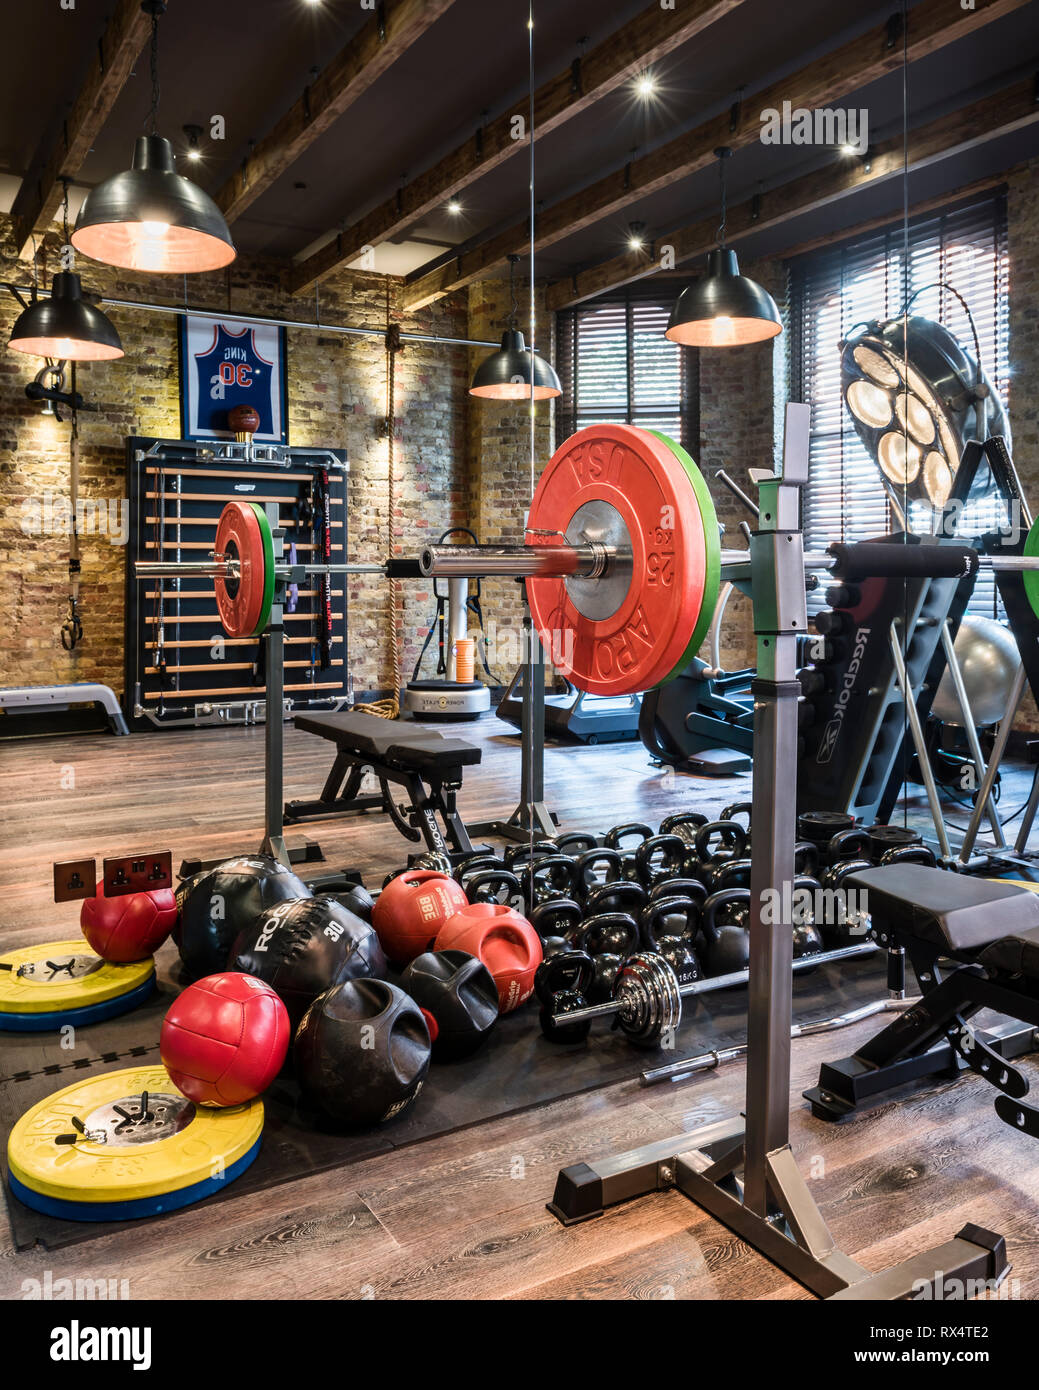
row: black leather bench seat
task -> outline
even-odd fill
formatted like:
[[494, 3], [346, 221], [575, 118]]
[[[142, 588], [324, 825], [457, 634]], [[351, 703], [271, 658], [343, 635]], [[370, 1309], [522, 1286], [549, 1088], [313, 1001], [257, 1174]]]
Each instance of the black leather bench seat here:
[[[845, 884], [867, 894], [866, 909], [881, 923], [959, 953], [976, 952], [987, 946], [998, 959], [1034, 957], [1039, 950], [1039, 895], [1014, 884], [987, 880], [907, 862], [851, 874]], [[984, 951], [978, 958], [987, 964], [989, 952]], [[1039, 960], [1035, 961], [1034, 972], [1039, 972]]]
[[383, 719], [360, 711], [334, 714], [296, 715], [293, 721], [297, 728], [334, 742], [340, 748], [367, 757], [418, 770], [473, 765], [481, 762], [481, 749], [462, 740], [444, 738], [436, 731], [407, 726], [398, 721]]

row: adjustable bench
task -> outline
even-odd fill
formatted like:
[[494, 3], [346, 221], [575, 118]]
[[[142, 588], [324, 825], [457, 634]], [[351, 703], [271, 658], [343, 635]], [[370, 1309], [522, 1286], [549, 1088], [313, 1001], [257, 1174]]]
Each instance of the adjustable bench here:
[[[310, 819], [358, 815], [373, 810], [386, 812], [402, 834], [414, 843], [423, 838], [429, 851], [459, 855], [470, 853], [473, 847], [465, 826], [456, 808], [456, 792], [462, 786], [463, 767], [480, 763], [481, 749], [462, 740], [444, 738], [440, 733], [358, 712], [296, 715], [294, 726], [335, 743], [335, 759], [318, 800], [287, 802], [283, 819], [288, 824]], [[361, 792], [367, 774], [377, 778], [379, 794]], [[408, 798], [404, 804], [395, 803], [390, 784], [403, 788]]]
[[[1039, 895], [1015, 884], [984, 880], [905, 862], [850, 875], [843, 885], [864, 894], [871, 921], [870, 936], [889, 950], [889, 986], [904, 991], [907, 956], [919, 983], [922, 998], [850, 1057], [821, 1065], [819, 1085], [804, 1093], [817, 1119], [837, 1120], [893, 1088], [926, 1076], [954, 1076], [969, 1066], [1001, 1092], [994, 1104], [1000, 1119], [1033, 1136], [1039, 1136], [1039, 1108], [1024, 1102], [1029, 1081], [1010, 1061], [1035, 1049], [1039, 1017]], [[1008, 1019], [983, 1030], [970, 1027], [970, 1019], [986, 1008]]]

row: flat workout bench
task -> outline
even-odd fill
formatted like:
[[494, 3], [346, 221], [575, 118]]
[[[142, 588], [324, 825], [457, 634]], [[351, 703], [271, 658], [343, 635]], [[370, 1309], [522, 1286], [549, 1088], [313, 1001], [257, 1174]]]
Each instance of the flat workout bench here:
[[[463, 768], [481, 762], [481, 749], [462, 740], [445, 738], [436, 732], [358, 712], [300, 715], [294, 718], [295, 727], [333, 742], [338, 751], [318, 800], [287, 802], [284, 812], [285, 823], [331, 817], [354, 816], [374, 810], [387, 813], [404, 837], [416, 843], [423, 838], [430, 851], [459, 855], [471, 853], [473, 846], [456, 806], [455, 794], [462, 784]], [[379, 781], [380, 793], [361, 793], [366, 775], [373, 775]], [[407, 802], [398, 806], [391, 792], [391, 784], [405, 789]]]
[[[1039, 1024], [1039, 895], [1012, 883], [983, 880], [907, 862], [853, 874], [845, 883], [867, 897], [872, 937], [889, 950], [889, 985], [904, 990], [906, 956], [920, 984], [922, 998], [850, 1057], [821, 1066], [819, 1085], [804, 1093], [816, 1118], [836, 1120], [898, 1085], [932, 1075], [955, 1076], [968, 1066], [1000, 1091], [994, 1106], [1000, 1118], [1023, 1132], [1039, 1137], [1039, 1108], [1025, 1102], [1029, 1081], [1010, 1061], [1036, 1049]], [[969, 1020], [986, 1007], [1012, 1020], [984, 1031], [969, 1027]]]

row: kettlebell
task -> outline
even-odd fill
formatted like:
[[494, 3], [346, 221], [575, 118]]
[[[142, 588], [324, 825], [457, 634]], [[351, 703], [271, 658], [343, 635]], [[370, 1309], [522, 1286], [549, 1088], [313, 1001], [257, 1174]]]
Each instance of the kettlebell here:
[[737, 858], [723, 859], [716, 867], [706, 866], [705, 876], [708, 880], [710, 892], [716, 892], [729, 887], [740, 887], [749, 888], [752, 863], [751, 858], [741, 857]]
[[828, 842], [823, 857], [832, 865], [851, 859], [870, 860], [870, 836], [864, 827], [853, 827], [835, 833]]
[[746, 816], [746, 824], [745, 829], [746, 841], [749, 842], [751, 837], [752, 802], [747, 801], [729, 804], [720, 813], [718, 819], [722, 821], [733, 821], [740, 815]]
[[793, 956], [796, 959], [809, 955], [817, 954], [824, 949], [822, 934], [815, 921], [814, 906], [815, 896], [821, 889], [821, 882], [810, 875], [796, 875], [793, 882], [792, 914]]
[[699, 828], [708, 823], [709, 818], [701, 813], [691, 812], [672, 813], [660, 822], [659, 834], [664, 835], [676, 834], [691, 845]]
[[795, 874], [817, 877], [820, 864], [820, 849], [814, 842], [807, 840], [800, 840], [795, 843], [794, 852], [794, 860]]
[[462, 886], [470, 904], [479, 903], [507, 903], [512, 906], [519, 907], [525, 905], [525, 896], [519, 878], [507, 869], [499, 868], [480, 868], [466, 877]]
[[724, 975], [745, 969], [749, 964], [750, 934], [749, 930], [750, 908], [750, 890], [743, 888], [729, 888], [710, 895], [704, 904], [701, 915], [701, 930], [704, 943], [702, 954], [704, 967], [708, 976]]
[[697, 879], [686, 877], [677, 877], [658, 884], [650, 890], [648, 902], [652, 903], [664, 897], [675, 897], [692, 900], [701, 907], [707, 896], [707, 891], [704, 885]]
[[464, 857], [453, 869], [452, 876], [465, 891], [467, 879], [473, 874], [483, 869], [494, 868], [503, 870], [506, 866], [502, 859], [490, 852], [475, 852]]
[[936, 860], [933, 851], [926, 845], [922, 843], [909, 844], [899, 847], [893, 847], [883, 852], [877, 861], [877, 867], [900, 863], [917, 863], [932, 867], [936, 867]]
[[655, 835], [643, 841], [635, 850], [635, 863], [639, 881], [648, 890], [661, 883], [681, 875], [687, 850], [686, 842], [676, 835]]
[[570, 949], [574, 944], [583, 920], [583, 909], [575, 900], [563, 898], [556, 898], [537, 905], [532, 909], [529, 920], [541, 938], [545, 957]]
[[556, 837], [556, 847], [558, 852], [566, 854], [573, 858], [598, 846], [598, 840], [595, 835], [585, 832], [571, 832]]
[[633, 822], [617, 825], [607, 831], [604, 837], [604, 845], [610, 849], [621, 850], [624, 841], [635, 839], [641, 842], [652, 837], [654, 832], [650, 826], [644, 823]]
[[648, 900], [648, 894], [641, 884], [618, 880], [613, 882], [600, 885], [590, 891], [585, 900], [586, 914], [590, 916], [606, 912], [626, 912], [630, 915], [636, 915]]
[[553, 853], [544, 855], [518, 867], [520, 880], [523, 886], [528, 915], [537, 904], [556, 898], [572, 898], [574, 890], [574, 861], [564, 855]]
[[554, 840], [542, 839], [534, 841], [533, 845], [527, 843], [507, 846], [504, 852], [504, 862], [509, 869], [517, 873], [532, 860], [547, 855], [554, 855], [558, 853], [558, 847]]
[[[699, 961], [690, 943], [699, 925], [700, 909], [691, 899], [674, 897], [660, 899], [644, 907], [640, 919], [643, 939], [648, 949], [661, 955], [669, 964], [677, 977], [680, 986], [700, 979], [704, 976]], [[685, 930], [674, 931], [674, 927], [681, 923]]]
[[625, 913], [611, 912], [586, 918], [578, 940], [578, 949], [586, 951], [592, 957], [594, 969], [593, 980], [589, 990], [589, 998], [594, 1002], [605, 1002], [611, 998], [618, 973], [626, 958], [639, 948], [639, 927], [634, 918]]
[[584, 951], [570, 950], [553, 956], [540, 964], [534, 976], [534, 991], [539, 1002], [539, 1020], [543, 1035], [550, 1042], [565, 1044], [585, 1041], [591, 1028], [591, 1020], [573, 1024], [565, 1023], [566, 1015], [587, 1007], [589, 991], [594, 979], [594, 966], [592, 958]]
[[574, 861], [574, 882], [577, 893], [585, 898], [593, 888], [601, 884], [616, 881], [621, 877], [622, 857], [619, 851], [603, 847], [597, 847], [585, 851], [578, 855]]
[[844, 887], [844, 881], [855, 874], [874, 867], [869, 859], [859, 857], [839, 860], [823, 872], [822, 886], [837, 895], [837, 910], [834, 920], [818, 924], [825, 942], [828, 946], [837, 947], [845, 945], [852, 941], [865, 939], [866, 926], [859, 918], [848, 911], [847, 891]]
[[686, 871], [701, 878], [710, 893], [713, 886], [713, 876], [725, 862], [744, 856], [746, 845], [746, 833], [738, 821], [731, 820], [705, 823], [697, 832], [694, 841], [694, 857], [686, 860]]
[[453, 864], [449, 854], [437, 851], [429, 851], [413, 859], [410, 867], [414, 868], [431, 870], [449, 875], [452, 873]]

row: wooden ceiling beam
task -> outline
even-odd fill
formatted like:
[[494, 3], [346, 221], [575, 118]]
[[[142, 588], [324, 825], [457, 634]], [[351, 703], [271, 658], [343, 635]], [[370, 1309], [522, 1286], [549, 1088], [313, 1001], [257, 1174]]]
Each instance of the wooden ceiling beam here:
[[318, 75], [264, 137], [251, 150], [241, 166], [214, 196], [228, 222], [233, 222], [383, 75], [450, 7], [454, 0], [384, 0], [375, 14]]
[[[901, 133], [871, 147], [869, 160], [852, 157], [837, 160], [730, 209], [727, 216], [727, 241], [733, 243], [753, 233], [773, 228], [861, 190], [902, 176], [904, 164], [903, 139]], [[1039, 121], [1033, 78], [1029, 78], [930, 122], [909, 132], [908, 163], [912, 172], [945, 158]], [[716, 243], [718, 214], [713, 214], [658, 238], [650, 252], [627, 253], [547, 287], [547, 308], [557, 310], [654, 274], [662, 246], [672, 247], [675, 266], [707, 253]]]
[[[709, 166], [715, 161], [714, 149], [723, 144], [738, 150], [760, 139], [760, 110], [781, 107], [786, 100], [794, 107], [816, 109], [829, 106], [901, 66], [904, 40], [886, 23], [865, 32], [785, 78], [742, 99], [734, 128], [729, 111], [721, 114], [555, 204], [535, 219], [535, 246], [542, 250]], [[529, 226], [525, 220], [425, 273], [419, 270], [409, 277], [404, 297], [405, 312], [413, 312], [450, 293], [504, 268], [509, 253], [522, 252], [529, 240]], [[977, 0], [975, 10], [951, 9], [947, 0], [924, 0], [909, 11], [905, 48], [910, 62], [919, 60], [1022, 7], [1030, 0]]]
[[45, 234], [63, 200], [62, 180], [76, 176], [112, 109], [150, 35], [151, 19], [141, 11], [140, 0], [119, 0], [98, 43], [90, 68], [55, 137], [40, 146], [10, 208], [19, 258], [32, 258], [34, 238]]
[[[518, 107], [508, 110], [478, 130], [476, 134], [294, 268], [287, 277], [287, 288], [295, 295], [309, 290], [332, 272], [358, 259], [367, 248], [377, 246], [443, 203], [477, 177], [492, 171], [530, 142], [514, 138], [515, 116], [522, 116], [524, 132], [528, 115], [526, 98]], [[558, 128], [632, 77], [742, 4], [745, 0], [693, 0], [680, 11], [666, 10], [657, 1], [535, 92], [535, 130], [539, 136]]]

